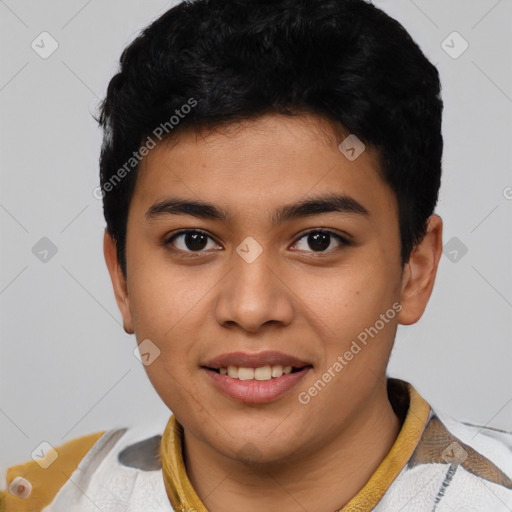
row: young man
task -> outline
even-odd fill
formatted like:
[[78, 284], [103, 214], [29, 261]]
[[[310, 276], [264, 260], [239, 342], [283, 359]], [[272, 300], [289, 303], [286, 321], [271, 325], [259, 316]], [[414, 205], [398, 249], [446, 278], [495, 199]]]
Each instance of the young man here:
[[512, 511], [512, 434], [457, 422], [432, 410], [410, 383], [386, 377], [386, 368], [398, 324], [409, 325], [419, 321], [431, 294], [442, 248], [442, 221], [434, 212], [440, 182], [442, 149], [440, 85], [437, 72], [400, 24], [364, 0], [198, 0], [177, 5], [154, 22], [122, 53], [120, 72], [111, 80], [99, 120], [105, 131], [101, 157], [101, 192], [107, 226], [104, 239], [105, 256], [126, 332], [135, 334], [148, 377], [172, 414], [164, 433], [135, 428], [113, 429], [77, 438], [57, 449], [59, 457], [45, 468], [33, 462], [8, 469], [2, 510], [89, 511], [317, 511]]

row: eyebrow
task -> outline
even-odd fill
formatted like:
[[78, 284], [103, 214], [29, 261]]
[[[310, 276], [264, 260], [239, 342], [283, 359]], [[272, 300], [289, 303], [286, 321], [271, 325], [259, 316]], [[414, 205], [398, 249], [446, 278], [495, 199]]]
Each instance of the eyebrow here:
[[[277, 225], [293, 220], [321, 214], [330, 213], [355, 214], [365, 216], [369, 216], [368, 210], [356, 200], [347, 195], [330, 194], [325, 196], [319, 196], [305, 199], [293, 204], [286, 205], [274, 211], [270, 220]], [[178, 198], [168, 198], [151, 206], [146, 213], [146, 220], [153, 220], [168, 215], [189, 215], [204, 219], [218, 220], [228, 222], [232, 219], [232, 215], [226, 210], [208, 202]]]

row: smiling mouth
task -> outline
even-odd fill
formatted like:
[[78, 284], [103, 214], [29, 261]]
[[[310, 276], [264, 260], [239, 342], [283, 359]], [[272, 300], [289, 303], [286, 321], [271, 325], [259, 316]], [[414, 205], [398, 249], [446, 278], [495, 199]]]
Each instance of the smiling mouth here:
[[265, 365], [257, 368], [232, 366], [216, 368], [204, 367], [208, 370], [232, 379], [246, 381], [250, 380], [263, 381], [268, 381], [282, 377], [282, 376], [300, 372], [313, 367], [310, 365], [306, 365], [301, 367], [297, 367], [277, 365]]

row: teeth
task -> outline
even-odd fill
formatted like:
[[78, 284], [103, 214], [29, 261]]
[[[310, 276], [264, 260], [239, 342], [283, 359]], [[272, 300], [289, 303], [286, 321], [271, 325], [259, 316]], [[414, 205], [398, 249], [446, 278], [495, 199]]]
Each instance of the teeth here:
[[272, 366], [268, 365], [267, 366], [256, 368], [254, 372], [254, 376], [256, 380], [263, 381], [270, 380], [272, 377], [272, 372], [271, 367]]
[[252, 368], [248, 368], [240, 367], [238, 370], [238, 379], [241, 380], [250, 380], [254, 379], [255, 374], [255, 370]]
[[290, 374], [292, 371], [292, 366], [272, 365], [266, 365], [261, 367], [255, 368], [229, 366], [226, 368], [220, 368], [219, 370], [220, 374], [229, 376], [229, 377], [241, 380], [250, 380], [267, 381], [273, 378], [278, 378], [285, 374]]
[[283, 366], [281, 365], [274, 365], [276, 366], [272, 366], [271, 375], [273, 377], [278, 377], [282, 376], [283, 372]]

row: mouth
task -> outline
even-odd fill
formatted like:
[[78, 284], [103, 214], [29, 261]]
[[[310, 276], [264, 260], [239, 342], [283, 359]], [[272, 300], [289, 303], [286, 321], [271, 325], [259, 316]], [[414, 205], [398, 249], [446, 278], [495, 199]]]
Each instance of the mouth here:
[[313, 365], [282, 353], [268, 351], [257, 354], [243, 353], [236, 353], [226, 354], [206, 363], [201, 367], [215, 388], [233, 400], [250, 404], [259, 404], [274, 401], [286, 394], [301, 382], [313, 367]]

